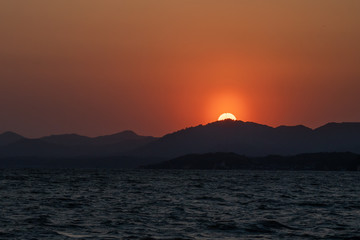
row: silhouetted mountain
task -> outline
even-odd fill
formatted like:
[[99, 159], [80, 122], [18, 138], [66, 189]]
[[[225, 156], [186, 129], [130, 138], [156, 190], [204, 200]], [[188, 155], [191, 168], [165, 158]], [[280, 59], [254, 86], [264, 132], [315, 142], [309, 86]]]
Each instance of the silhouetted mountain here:
[[54, 135], [36, 139], [27, 139], [12, 133], [0, 134], [0, 143], [7, 143], [0, 146], [0, 157], [2, 162], [6, 158], [38, 158], [57, 159], [61, 158], [72, 159], [92, 158], [97, 159], [105, 158], [122, 159], [126, 156], [130, 159], [147, 159], [148, 163], [153, 163], [161, 159], [170, 159], [189, 154], [200, 154], [218, 152], [231, 152], [252, 157], [258, 157], [272, 155], [295, 155], [303, 153], [330, 152], [352, 152], [360, 155], [360, 123], [330, 123], [314, 130], [301, 125], [297, 126], [281, 126], [276, 128], [251, 122], [225, 120], [188, 128], [164, 136], [159, 138], [140, 136], [131, 131], [126, 131], [111, 135], [91, 138], [74, 134]]
[[314, 130], [315, 134], [315, 139], [313, 143], [321, 147], [323, 151], [351, 151], [359, 154], [360, 148], [360, 123], [329, 123], [325, 125]]
[[142, 136], [138, 135], [132, 131], [125, 131], [110, 135], [101, 136], [92, 138], [75, 134], [52, 135], [40, 138], [42, 140], [52, 143], [62, 145], [70, 146], [89, 145], [110, 145], [135, 140], [135, 141], [147, 139], [150, 140], [156, 139], [152, 137]]
[[39, 139], [22, 139], [16, 142], [0, 148], [1, 157], [21, 157], [25, 156], [34, 157], [67, 157], [77, 155], [81, 155], [81, 153], [77, 152], [70, 148], [60, 145], [49, 143]]
[[20, 135], [16, 133], [12, 132], [5, 132], [1, 134], [0, 135], [0, 146], [7, 145], [15, 142], [19, 140], [23, 139], [25, 138]]
[[134, 152], [133, 155], [146, 156], [154, 156], [171, 158], [192, 153], [225, 152], [232, 152], [249, 156], [264, 156], [273, 154], [286, 155], [291, 155], [303, 153], [322, 152], [331, 152], [335, 151], [339, 152], [352, 151], [350, 152], [360, 153], [360, 123], [346, 123], [328, 124], [315, 130], [302, 126], [282, 126], [275, 128], [255, 123], [229, 120], [225, 120], [189, 128], [167, 135]]
[[0, 157], [22, 157], [26, 156], [37, 157], [52, 157], [56, 158], [61, 157], [69, 157], [90, 156], [95, 157], [120, 156], [139, 147], [143, 146], [157, 139], [156, 137], [140, 136], [131, 131], [126, 131], [116, 134], [92, 138], [75, 134], [53, 135], [36, 139], [30, 139], [22, 138], [5, 146], [0, 146]]
[[155, 164], [145, 166], [141, 168], [154, 169], [231, 169], [254, 170], [301, 170], [332, 171], [360, 171], [360, 155], [351, 153], [322, 153], [302, 154], [294, 156], [277, 156], [275, 155], [263, 157], [248, 157], [232, 153], [209, 153], [207, 154], [192, 154]]
[[93, 139], [95, 144], [99, 145], [103, 145], [114, 144], [129, 141], [137, 141], [146, 140], [150, 142], [157, 138], [146, 136], [140, 136], [133, 132], [128, 130], [129, 131], [124, 131], [116, 134], [110, 135], [100, 136]]
[[40, 138], [42, 140], [49, 143], [67, 146], [89, 145], [92, 144], [92, 138], [75, 134], [65, 134], [61, 135], [53, 135]]

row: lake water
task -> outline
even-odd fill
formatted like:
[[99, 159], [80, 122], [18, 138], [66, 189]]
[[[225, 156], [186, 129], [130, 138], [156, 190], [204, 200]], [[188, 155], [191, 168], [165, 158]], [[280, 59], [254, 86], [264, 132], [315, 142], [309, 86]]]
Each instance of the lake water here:
[[184, 171], [138, 170], [63, 170], [0, 170], [0, 239], [224, 239], [360, 239], [360, 172], [322, 172], [250, 171]]

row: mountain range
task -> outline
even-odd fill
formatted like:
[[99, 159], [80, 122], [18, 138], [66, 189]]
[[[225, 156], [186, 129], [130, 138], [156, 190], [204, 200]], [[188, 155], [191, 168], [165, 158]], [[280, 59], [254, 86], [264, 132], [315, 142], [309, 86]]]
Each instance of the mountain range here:
[[15, 133], [7, 132], [0, 135], [0, 157], [20, 157], [24, 156], [41, 157], [66, 157], [95, 156], [101, 157], [110, 156], [119, 156], [145, 145], [157, 139], [157, 138], [149, 136], [140, 136], [131, 131], [124, 131], [111, 135], [101, 136], [93, 138], [74, 134], [53, 135], [34, 139], [25, 138]]
[[150, 163], [176, 158], [188, 154], [199, 154], [219, 152], [230, 152], [251, 157], [258, 157], [270, 155], [293, 155], [305, 153], [330, 152], [352, 152], [360, 155], [360, 123], [329, 123], [321, 127], [314, 129], [303, 126], [286, 126], [272, 127], [251, 122], [225, 120], [180, 130], [166, 135], [160, 138], [148, 136], [141, 136], [131, 131], [126, 131], [111, 135], [96, 137], [92, 138], [75, 134], [53, 135], [34, 139], [23, 137], [15, 133], [7, 132], [0, 134], [0, 168], [4, 162], [10, 163], [16, 159], [56, 159], [64, 161], [71, 159], [71, 163], [75, 163], [79, 159], [91, 159], [98, 161], [102, 159], [109, 159], [113, 162], [117, 162], [118, 167], [122, 167], [122, 161], [127, 162], [127, 166], [135, 167], [139, 164]]
[[225, 152], [232, 152], [249, 156], [264, 156], [273, 154], [284, 155], [293, 155], [303, 153], [328, 152], [348, 152], [360, 153], [360, 123], [329, 123], [317, 129], [312, 129], [301, 125], [297, 126], [280, 126], [275, 128], [251, 122], [226, 120], [211, 123], [206, 125], [202, 125], [185, 129], [169, 134], [138, 149], [132, 154], [137, 154], [141, 156], [160, 156], [168, 158], [172, 158], [192, 153]]

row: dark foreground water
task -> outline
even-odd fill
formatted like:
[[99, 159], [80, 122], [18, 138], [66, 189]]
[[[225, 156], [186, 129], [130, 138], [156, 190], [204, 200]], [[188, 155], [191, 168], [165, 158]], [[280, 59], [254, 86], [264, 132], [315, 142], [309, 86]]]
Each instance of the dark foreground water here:
[[123, 171], [99, 170], [0, 170], [0, 239], [224, 239], [360, 239], [360, 172], [280, 172], [222, 171], [164, 171], [142, 170]]

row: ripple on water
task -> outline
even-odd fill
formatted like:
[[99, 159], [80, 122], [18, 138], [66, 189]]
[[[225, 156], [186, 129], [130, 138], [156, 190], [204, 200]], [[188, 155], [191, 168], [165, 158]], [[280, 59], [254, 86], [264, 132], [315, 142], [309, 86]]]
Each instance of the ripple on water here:
[[154, 239], [158, 240], [171, 239], [347, 239], [360, 239], [359, 218], [360, 174], [347, 172], [285, 172], [212, 171], [92, 170], [0, 170], [0, 207], [0, 239]]

